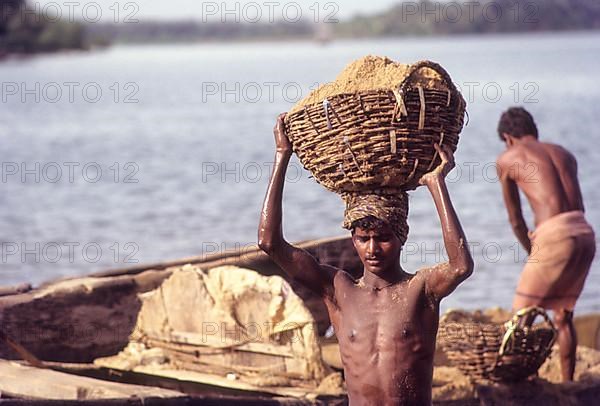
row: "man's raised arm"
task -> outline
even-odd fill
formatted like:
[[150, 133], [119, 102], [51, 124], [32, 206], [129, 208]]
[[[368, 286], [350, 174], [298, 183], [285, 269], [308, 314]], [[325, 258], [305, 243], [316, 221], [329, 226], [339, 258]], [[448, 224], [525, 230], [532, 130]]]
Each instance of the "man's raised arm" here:
[[440, 219], [445, 247], [449, 258], [449, 262], [430, 269], [427, 279], [427, 290], [438, 300], [448, 295], [473, 272], [473, 262], [463, 230], [450, 200], [445, 181], [445, 177], [454, 166], [453, 152], [446, 146], [442, 148], [435, 144], [436, 149], [441, 157], [442, 163], [433, 171], [421, 177], [420, 183], [427, 186], [432, 196]]
[[292, 154], [292, 148], [284, 130], [284, 121], [285, 114], [281, 114], [278, 118], [274, 131], [276, 146], [276, 152], [273, 170], [262, 209], [258, 233], [258, 245], [265, 252], [290, 276], [323, 297], [333, 298], [333, 281], [330, 267], [320, 265], [314, 257], [304, 250], [297, 248], [290, 244], [284, 239], [282, 229], [282, 198], [286, 169]]

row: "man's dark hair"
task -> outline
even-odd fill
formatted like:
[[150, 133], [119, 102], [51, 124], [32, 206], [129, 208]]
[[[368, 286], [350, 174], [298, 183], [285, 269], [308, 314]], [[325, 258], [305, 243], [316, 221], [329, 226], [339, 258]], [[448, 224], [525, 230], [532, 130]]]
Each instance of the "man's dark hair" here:
[[355, 221], [351, 225], [351, 233], [354, 234], [356, 228], [359, 227], [366, 231], [370, 231], [378, 229], [384, 227], [389, 224], [384, 221], [371, 215], [364, 217]]
[[528, 111], [521, 107], [512, 107], [502, 114], [498, 126], [498, 134], [501, 140], [505, 141], [503, 134], [506, 133], [515, 137], [520, 138], [526, 135], [533, 135], [537, 140], [538, 136], [538, 132], [537, 127], [532, 116]]

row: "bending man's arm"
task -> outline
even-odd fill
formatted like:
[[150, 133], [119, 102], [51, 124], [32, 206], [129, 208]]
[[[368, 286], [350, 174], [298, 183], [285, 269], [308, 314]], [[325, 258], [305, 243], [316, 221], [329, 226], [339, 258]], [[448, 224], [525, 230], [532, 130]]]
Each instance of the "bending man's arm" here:
[[275, 162], [262, 210], [258, 232], [258, 245], [278, 265], [290, 276], [324, 298], [333, 298], [333, 282], [332, 275], [333, 267], [321, 266], [314, 257], [304, 250], [297, 248], [290, 244], [284, 239], [282, 229], [282, 199], [285, 176], [287, 168], [292, 152], [291, 146], [285, 134], [283, 120], [285, 115], [281, 114], [274, 130], [276, 146]]
[[510, 223], [514, 233], [519, 241], [529, 254], [531, 253], [531, 242], [529, 236], [529, 231], [523, 216], [522, 211], [520, 197], [518, 187], [516, 183], [510, 176], [510, 169], [500, 158], [497, 163], [498, 174], [502, 187], [503, 198], [506, 206]]
[[445, 247], [449, 257], [449, 262], [430, 269], [427, 281], [427, 290], [438, 300], [448, 295], [463, 281], [470, 276], [473, 270], [473, 262], [464, 233], [450, 199], [445, 182], [445, 176], [454, 166], [452, 152], [447, 146], [443, 149], [435, 145], [442, 159], [441, 165], [435, 170], [423, 176], [421, 183], [427, 186], [432, 196], [440, 219]]

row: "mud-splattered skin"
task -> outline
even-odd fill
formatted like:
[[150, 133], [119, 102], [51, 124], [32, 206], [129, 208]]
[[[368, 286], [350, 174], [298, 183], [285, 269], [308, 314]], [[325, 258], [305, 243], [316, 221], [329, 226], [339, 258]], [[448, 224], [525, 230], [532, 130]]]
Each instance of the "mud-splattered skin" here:
[[349, 398], [351, 405], [431, 405], [431, 387], [433, 368], [433, 356], [438, 323], [439, 302], [472, 273], [473, 265], [464, 234], [450, 200], [444, 179], [453, 165], [452, 153], [447, 149], [437, 148], [443, 163], [420, 180], [429, 189], [438, 213], [449, 262], [411, 274], [401, 269], [399, 261], [402, 243], [387, 224], [368, 231], [357, 226], [351, 239], [364, 266], [364, 275], [358, 282], [342, 270], [320, 264], [309, 253], [288, 243], [282, 235], [282, 197], [286, 168], [292, 153], [291, 146], [283, 130], [283, 115], [280, 115], [274, 131], [276, 146], [275, 164], [265, 199], [258, 231], [259, 246], [291, 277], [297, 280], [321, 296], [326, 304], [339, 341]]
[[353, 404], [388, 404], [429, 405], [431, 401], [431, 388], [433, 368], [433, 358], [438, 322], [438, 301], [426, 292], [425, 272], [419, 272], [415, 275], [404, 274], [403, 281], [380, 291], [367, 286], [361, 281], [355, 282], [346, 272], [338, 272], [334, 280], [335, 290], [335, 303], [329, 303], [330, 315], [339, 342], [342, 359], [345, 369], [346, 384]]

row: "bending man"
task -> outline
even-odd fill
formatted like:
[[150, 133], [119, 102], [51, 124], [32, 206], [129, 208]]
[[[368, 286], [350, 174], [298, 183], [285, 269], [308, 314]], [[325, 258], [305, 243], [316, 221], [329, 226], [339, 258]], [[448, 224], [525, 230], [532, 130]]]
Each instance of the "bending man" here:
[[[561, 146], [538, 141], [538, 130], [532, 117], [524, 108], [514, 107], [502, 114], [498, 127], [498, 134], [508, 147], [496, 160], [503, 191], [504, 199], [514, 233], [529, 254], [529, 259], [522, 272], [513, 303], [513, 311], [532, 306], [540, 306], [554, 311], [560, 349], [562, 376], [564, 382], [573, 379], [577, 341], [572, 319], [574, 306], [581, 292], [595, 253], [595, 239], [593, 230], [584, 217], [584, 207], [577, 175], [577, 161], [571, 153]], [[519, 189], [524, 193], [534, 214], [535, 231], [530, 232], [522, 214], [519, 193]]]

